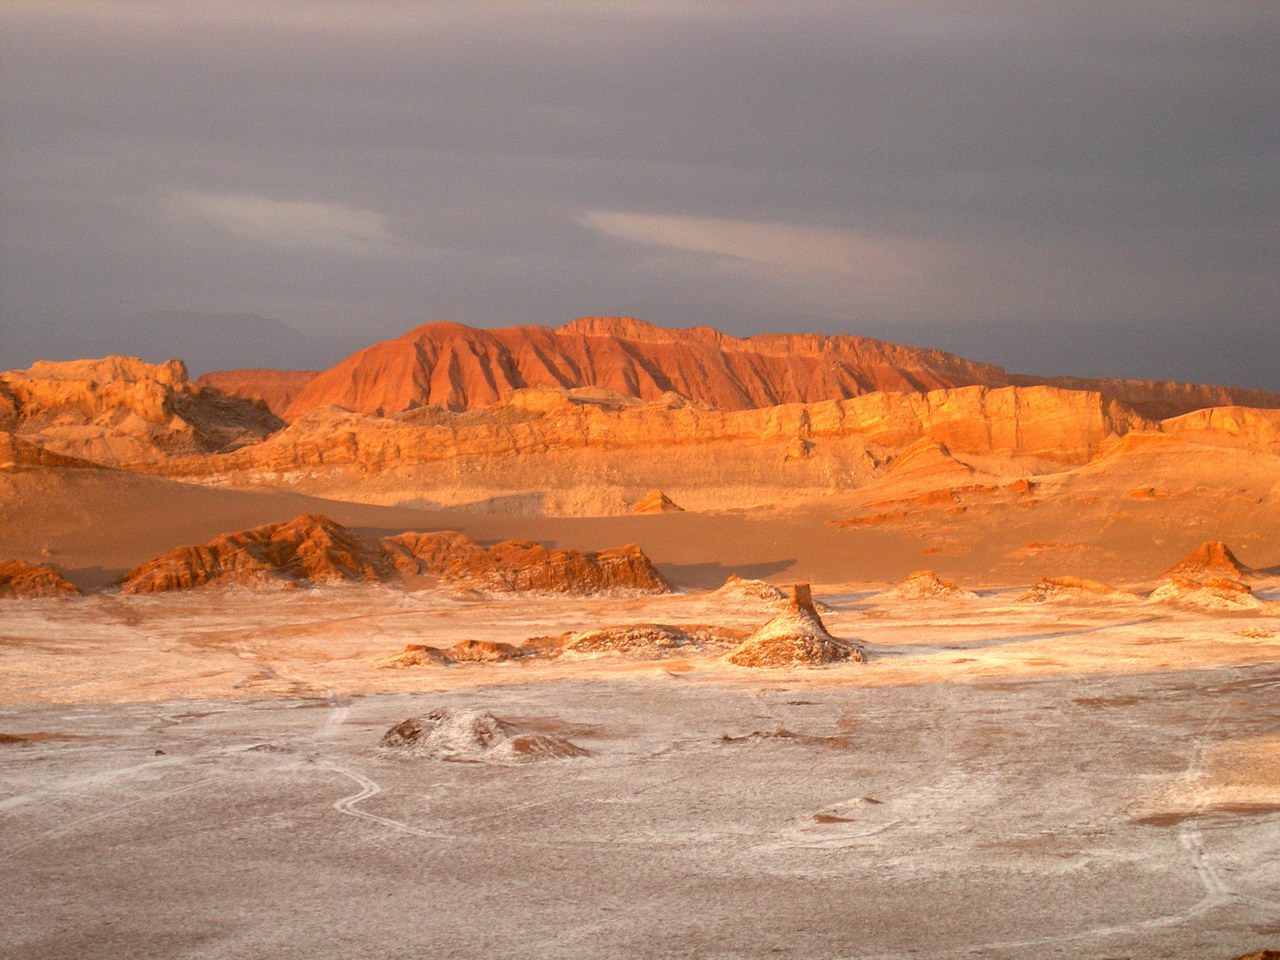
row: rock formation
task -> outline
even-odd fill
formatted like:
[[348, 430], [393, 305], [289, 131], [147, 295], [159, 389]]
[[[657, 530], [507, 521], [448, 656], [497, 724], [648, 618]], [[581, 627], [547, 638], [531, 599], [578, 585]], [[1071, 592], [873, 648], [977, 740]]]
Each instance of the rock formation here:
[[[386, 419], [330, 408], [314, 411], [263, 442], [229, 454], [167, 461], [145, 468], [170, 477], [222, 485], [282, 487], [329, 498], [439, 506], [466, 505], [491, 511], [565, 515], [623, 514], [629, 511], [636, 487], [680, 488], [683, 508], [747, 507], [830, 494], [868, 485], [886, 472], [885, 465], [922, 438], [915, 474], [902, 467], [885, 481], [921, 483], [933, 468], [948, 470], [942, 482], [962, 484], [970, 471], [959, 456], [1025, 475], [1085, 464], [1130, 431], [1154, 429], [1155, 425], [1098, 395], [1033, 388], [971, 387], [920, 394], [877, 393], [846, 400], [724, 413], [672, 402], [577, 396], [550, 390], [518, 392], [492, 408], [458, 413], [425, 408]], [[809, 445], [806, 458], [787, 458], [797, 440]]]
[[1016, 599], [1019, 603], [1033, 603], [1078, 600], [1117, 599], [1136, 599], [1135, 595], [1094, 580], [1068, 576], [1043, 578]]
[[203, 545], [177, 548], [130, 571], [120, 583], [125, 593], [147, 593], [188, 589], [208, 585], [264, 585], [270, 583], [309, 585], [328, 582], [371, 582], [387, 578], [394, 566], [381, 543], [358, 536], [325, 516], [305, 515], [288, 522], [268, 524], [249, 530], [223, 535]]
[[1014, 375], [992, 365], [976, 363], [939, 351], [906, 347], [862, 337], [801, 334], [770, 334], [739, 339], [708, 328], [669, 330], [633, 318], [597, 317], [579, 319], [556, 329], [529, 326], [501, 329], [475, 329], [452, 323], [430, 323], [360, 351], [313, 377], [276, 371], [223, 371], [209, 377], [209, 382], [280, 404], [287, 387], [301, 386], [283, 412], [289, 421], [329, 404], [368, 414], [390, 414], [423, 406], [460, 410], [483, 408], [524, 387], [594, 387], [649, 400], [673, 393], [698, 405], [724, 411], [847, 398], [878, 391], [917, 392], [963, 386], [1050, 385], [1072, 390], [1096, 391], [1161, 418], [1211, 406], [1280, 407], [1280, 397], [1261, 391], [1161, 382], [1044, 378]]
[[448, 649], [448, 656], [455, 662], [494, 663], [507, 661], [528, 655], [529, 651], [520, 648], [512, 644], [497, 641], [461, 640]]
[[531, 541], [508, 541], [485, 548], [458, 532], [419, 533], [409, 532], [384, 541], [401, 571], [411, 575], [422, 575], [449, 583], [502, 592], [546, 592], [585, 595], [603, 593], [669, 593], [670, 586], [637, 545], [629, 545], [586, 554], [575, 550], [553, 550]]
[[1247, 584], [1221, 577], [1211, 577], [1201, 580], [1175, 575], [1163, 582], [1148, 598], [1149, 602], [1166, 603], [1217, 611], [1246, 611], [1259, 609], [1264, 605]]
[[562, 653], [586, 655], [616, 654], [638, 659], [654, 659], [693, 652], [711, 646], [727, 646], [742, 640], [742, 632], [702, 625], [690, 626], [675, 626], [659, 624], [632, 624], [600, 628], [578, 633], [568, 633], [559, 638], [558, 646]]
[[233, 397], [192, 383], [180, 360], [151, 365], [135, 358], [110, 357], [99, 360], [36, 363], [28, 369], [0, 373], [0, 429], [23, 437], [50, 451], [109, 465], [128, 464], [172, 456], [221, 452], [260, 440], [284, 425], [261, 402]]
[[1162, 574], [1164, 578], [1181, 577], [1193, 579], [1202, 579], [1207, 576], [1240, 580], [1253, 576], [1255, 571], [1241, 563], [1227, 545], [1220, 541], [1207, 541], [1185, 556], [1177, 563]]
[[449, 666], [455, 661], [444, 651], [426, 644], [408, 644], [401, 653], [378, 660], [378, 665], [387, 668], [405, 668], [427, 666]]
[[130, 570], [120, 583], [127, 594], [189, 589], [209, 585], [313, 585], [321, 583], [390, 581], [404, 576], [421, 577], [447, 584], [497, 592], [543, 592], [583, 595], [606, 593], [665, 593], [671, 587], [636, 545], [585, 553], [573, 550], [553, 550], [529, 541], [509, 541], [486, 548], [457, 532], [410, 532], [382, 539], [363, 537], [322, 515], [311, 515], [220, 536], [205, 544], [178, 548]]
[[515, 764], [542, 760], [567, 759], [589, 756], [591, 752], [560, 737], [526, 732], [488, 712], [440, 708], [422, 717], [408, 719], [390, 729], [381, 740], [381, 746], [420, 756], [452, 761]]
[[820, 664], [848, 660], [864, 663], [865, 655], [861, 649], [838, 640], [828, 632], [813, 604], [809, 584], [796, 584], [793, 588], [792, 598], [784, 611], [754, 632], [751, 636], [725, 658], [727, 662], [743, 667], [783, 667]]
[[788, 598], [786, 591], [775, 585], [759, 579], [746, 579], [732, 573], [716, 592], [716, 596], [727, 600], [750, 601], [771, 605], [785, 603]]
[[78, 587], [68, 581], [52, 566], [31, 564], [23, 561], [11, 560], [0, 562], [0, 599], [29, 599], [77, 596], [81, 593]]
[[660, 490], [656, 489], [651, 491], [632, 506], [630, 513], [639, 515], [683, 512], [683, 508], [678, 505]]
[[958, 586], [954, 581], [942, 579], [931, 570], [920, 570], [910, 574], [900, 583], [888, 592], [889, 597], [906, 600], [948, 600], [975, 599], [977, 594]]

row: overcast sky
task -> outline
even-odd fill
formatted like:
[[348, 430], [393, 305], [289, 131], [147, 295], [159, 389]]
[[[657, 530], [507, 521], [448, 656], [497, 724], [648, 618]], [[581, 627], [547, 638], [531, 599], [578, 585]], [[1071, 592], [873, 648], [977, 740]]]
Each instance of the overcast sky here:
[[[1176, 377], [1280, 388], [1280, 4], [1269, 2], [796, 2], [717, 2], [145, 3], [6, 0], [0, 7], [0, 282], [0, 361], [87, 352], [116, 337], [132, 352], [183, 346], [194, 368], [230, 362], [314, 366], [335, 352], [439, 318], [484, 325], [559, 324], [582, 314], [629, 314], [676, 326], [706, 323], [740, 335], [768, 330], [846, 331], [947, 348], [1028, 371]], [[220, 321], [220, 314], [274, 318], [303, 333], [292, 358], [272, 324]]]

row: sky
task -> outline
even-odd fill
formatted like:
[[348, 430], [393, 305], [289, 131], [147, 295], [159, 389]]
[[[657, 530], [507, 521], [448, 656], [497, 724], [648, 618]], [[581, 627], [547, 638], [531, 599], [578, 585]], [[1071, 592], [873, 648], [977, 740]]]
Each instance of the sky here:
[[324, 367], [355, 347], [439, 318], [479, 325], [561, 324], [579, 315], [635, 315], [666, 326], [711, 325], [738, 335], [769, 331], [845, 332], [946, 349], [1027, 372], [1187, 379], [1280, 389], [1280, 4], [1256, 1], [758, 2], [754, 0], [400, 3], [5, 1], [0, 7], [0, 366], [113, 352], [182, 356], [196, 370], [219, 366]]

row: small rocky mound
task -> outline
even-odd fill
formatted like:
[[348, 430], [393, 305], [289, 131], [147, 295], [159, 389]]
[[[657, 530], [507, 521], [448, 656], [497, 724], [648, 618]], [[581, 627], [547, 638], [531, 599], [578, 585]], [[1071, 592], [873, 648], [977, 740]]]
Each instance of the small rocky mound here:
[[684, 512], [684, 508], [679, 506], [660, 490], [656, 489], [651, 491], [640, 500], [634, 504], [629, 513], [638, 515], [671, 513], [676, 512]]
[[272, 583], [308, 585], [324, 582], [373, 582], [387, 577], [394, 569], [381, 544], [360, 536], [322, 515], [305, 515], [288, 522], [267, 524], [247, 531], [222, 535], [203, 545], [178, 548], [135, 568], [120, 582], [125, 593], [146, 593], [188, 589], [208, 585], [262, 585]]
[[448, 666], [454, 662], [453, 658], [443, 650], [423, 644], [408, 644], [402, 653], [378, 661], [379, 665], [385, 668], [399, 668], [429, 666]]
[[12, 560], [0, 562], [0, 599], [31, 599], [74, 596], [82, 594], [78, 587], [68, 581], [52, 566], [31, 564], [23, 561]]
[[413, 755], [451, 761], [508, 764], [589, 756], [591, 752], [560, 737], [525, 732], [487, 712], [441, 708], [422, 717], [408, 719], [390, 729], [381, 740], [382, 747], [408, 751]]
[[1017, 602], [1024, 603], [1050, 602], [1072, 600], [1133, 598], [1133, 595], [1100, 582], [1082, 578], [1065, 576], [1043, 578], [1027, 591], [1017, 598]]
[[1253, 576], [1255, 571], [1241, 563], [1228, 546], [1223, 541], [1207, 541], [1197, 548], [1164, 573], [1163, 578], [1184, 577], [1194, 579], [1202, 579], [1206, 576], [1222, 577], [1237, 580]]
[[1149, 596], [1149, 602], [1170, 603], [1210, 610], [1229, 611], [1253, 610], [1262, 607], [1263, 603], [1246, 584], [1225, 578], [1211, 577], [1202, 581], [1180, 576], [1170, 577]]
[[527, 655], [528, 651], [524, 651], [512, 644], [494, 641], [462, 640], [453, 645], [448, 652], [449, 657], [456, 662], [480, 662], [487, 663], [507, 661]]
[[659, 624], [633, 624], [607, 627], [578, 633], [569, 633], [562, 635], [559, 647], [562, 653], [584, 655], [618, 654], [640, 659], [652, 659], [692, 652], [710, 646], [726, 646], [741, 641], [743, 634], [729, 629], [698, 625], [684, 627]]
[[[784, 606], [789, 600], [789, 594], [782, 588], [763, 580], [742, 578], [734, 573], [728, 577], [723, 585], [713, 594], [718, 598], [730, 600], [751, 602], [773, 607]], [[832, 608], [820, 600], [814, 599], [814, 607], [820, 612], [830, 612]]]
[[725, 658], [727, 662], [743, 667], [786, 667], [807, 664], [820, 664], [849, 660], [865, 663], [865, 655], [861, 649], [835, 639], [826, 629], [813, 603], [809, 584], [796, 584], [786, 609], [755, 632]]
[[716, 592], [717, 596], [729, 599], [756, 601], [772, 605], [787, 602], [787, 594], [782, 588], [759, 579], [746, 579], [734, 574], [728, 577], [723, 585]]
[[670, 593], [671, 587], [636, 544], [588, 553], [571, 550], [553, 550], [531, 541], [508, 541], [489, 547], [481, 546], [463, 534], [453, 531], [430, 533], [409, 532], [383, 541], [397, 566], [403, 573], [430, 577], [444, 582], [500, 592], [544, 592], [581, 595], [612, 593]]
[[910, 574], [892, 590], [888, 591], [888, 595], [898, 599], [913, 600], [924, 600], [941, 599], [945, 600], [976, 599], [977, 593], [961, 588], [953, 581], [940, 578], [937, 574], [929, 570], [921, 570]]

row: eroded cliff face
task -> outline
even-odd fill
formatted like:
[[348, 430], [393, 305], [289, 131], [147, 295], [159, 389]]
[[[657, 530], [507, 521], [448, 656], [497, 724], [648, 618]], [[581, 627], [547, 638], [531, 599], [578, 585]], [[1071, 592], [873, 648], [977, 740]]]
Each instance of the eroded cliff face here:
[[355, 354], [311, 380], [287, 408], [286, 419], [294, 419], [322, 406], [335, 405], [363, 413], [386, 415], [428, 405], [456, 411], [492, 405], [517, 390], [530, 387], [594, 387], [650, 401], [671, 392], [699, 405], [727, 411], [850, 397], [878, 390], [916, 391], [976, 383], [999, 385], [1009, 381], [1002, 370], [936, 351], [918, 350], [864, 338], [808, 335], [774, 335], [738, 339], [709, 329], [669, 330], [631, 318], [584, 318], [554, 330], [540, 327], [481, 330], [450, 323], [426, 324], [396, 339], [381, 342]]
[[1129, 431], [1157, 426], [1101, 396], [1044, 388], [967, 388], [918, 394], [873, 394], [846, 400], [729, 412], [700, 409], [672, 396], [650, 403], [594, 391], [527, 390], [485, 410], [451, 413], [429, 407], [388, 418], [364, 416], [332, 408], [313, 412], [264, 442], [226, 455], [174, 460], [149, 468], [173, 477], [209, 483], [282, 487], [335, 498], [430, 506], [471, 505], [494, 513], [620, 514], [656, 487], [687, 510], [764, 505], [861, 487], [888, 471], [930, 474], [940, 463], [961, 478], [976, 470], [1030, 473], [1085, 463]]
[[288, 421], [331, 404], [365, 414], [388, 415], [429, 405], [456, 412], [489, 406], [524, 388], [595, 388], [652, 402], [671, 393], [701, 407], [727, 411], [843, 399], [879, 392], [921, 392], [966, 386], [1048, 386], [1102, 394], [1156, 420], [1212, 406], [1280, 407], [1280, 396], [1262, 391], [1170, 382], [1023, 376], [936, 350], [907, 347], [862, 337], [807, 334], [767, 334], [740, 339], [709, 328], [667, 329], [630, 317], [586, 317], [555, 329], [531, 326], [480, 330], [453, 323], [431, 323], [371, 346], [318, 374], [265, 370], [220, 371], [203, 379], [238, 396], [261, 398]]
[[541, 592], [586, 595], [609, 593], [666, 593], [670, 587], [639, 548], [633, 545], [592, 552], [556, 550], [528, 541], [509, 541], [486, 547], [457, 532], [408, 532], [388, 538], [365, 537], [322, 515], [305, 515], [288, 522], [270, 524], [217, 537], [205, 544], [177, 548], [132, 569], [120, 583], [125, 593], [155, 593], [211, 586], [305, 586], [329, 583], [403, 582], [405, 578], [491, 592]]
[[184, 365], [177, 359], [154, 365], [128, 356], [57, 363], [40, 362], [27, 369], [0, 373], [0, 430], [18, 435], [51, 452], [109, 465], [123, 465], [166, 457], [220, 452], [260, 440], [284, 425], [259, 402], [235, 398], [191, 383]]

